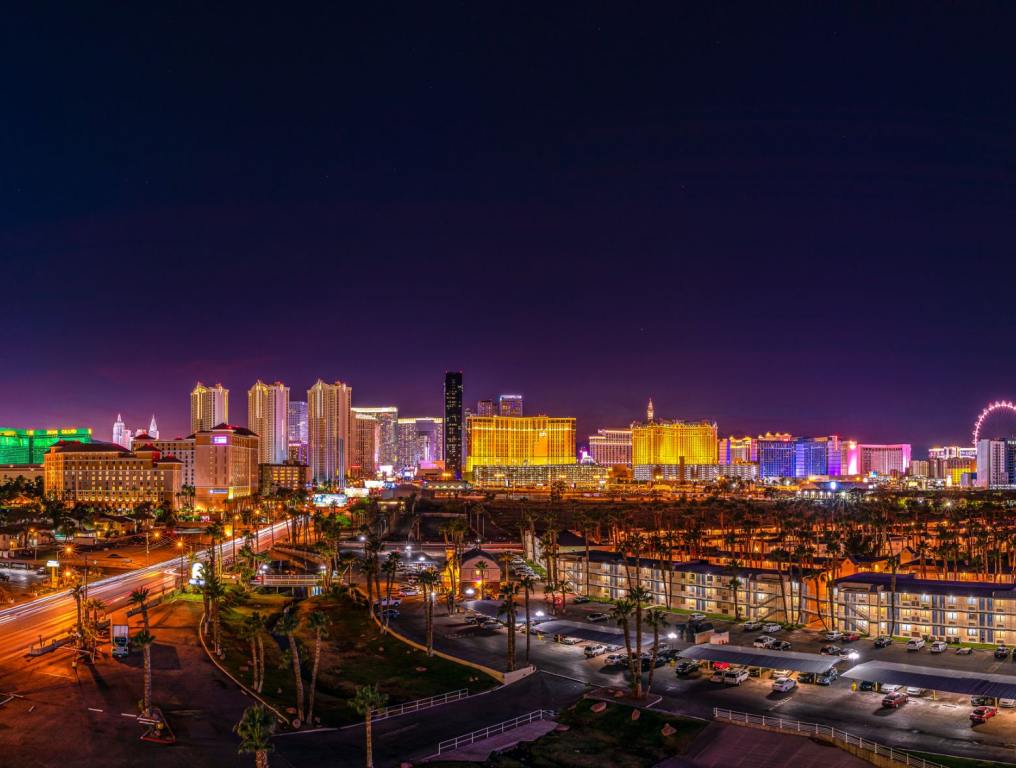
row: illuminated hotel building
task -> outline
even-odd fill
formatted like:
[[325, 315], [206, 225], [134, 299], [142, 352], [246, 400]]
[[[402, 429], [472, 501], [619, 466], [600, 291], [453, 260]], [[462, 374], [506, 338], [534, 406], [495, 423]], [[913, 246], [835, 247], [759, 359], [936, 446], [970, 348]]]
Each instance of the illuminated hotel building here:
[[379, 440], [379, 426], [377, 418], [373, 415], [351, 411], [351, 437], [349, 473], [351, 477], [362, 479], [373, 479], [377, 472], [377, 451]]
[[490, 488], [548, 488], [559, 483], [569, 488], [582, 489], [601, 489], [608, 483], [610, 472], [610, 467], [588, 464], [572, 463], [556, 465], [476, 466], [472, 472], [472, 484], [477, 487]]
[[23, 465], [41, 465], [49, 448], [60, 441], [73, 441], [86, 444], [92, 442], [92, 430], [73, 428], [47, 429], [12, 429], [0, 428], [0, 464]]
[[163, 456], [156, 450], [141, 450], [129, 451], [118, 445], [110, 443], [59, 441], [49, 447], [44, 457], [43, 466], [45, 496], [75, 504], [81, 503], [107, 506], [117, 510], [131, 510], [143, 502], [149, 502], [163, 508], [173, 509], [177, 507], [182, 486], [181, 462], [175, 458]]
[[977, 459], [977, 446], [946, 446], [944, 447], [934, 447], [929, 449], [928, 455], [929, 459]]
[[711, 422], [654, 421], [649, 423], [632, 425], [632, 442], [633, 462], [634, 466], [674, 465], [685, 464], [707, 465], [717, 463], [718, 444], [716, 423]]
[[554, 417], [542, 416], [520, 417], [493, 416], [489, 417], [471, 416], [469, 420], [470, 443], [465, 472], [471, 472], [477, 466], [530, 466], [575, 464], [575, 419], [570, 417]]
[[976, 477], [974, 484], [978, 487], [992, 489], [1008, 489], [1016, 487], [1016, 438], [1006, 439], [981, 439], [977, 442]]
[[477, 415], [482, 416], [491, 416], [495, 415], [494, 401], [487, 399], [489, 400], [480, 400], [477, 404]]
[[122, 418], [122, 416], [119, 412], [113, 427], [112, 438], [113, 443], [127, 449], [130, 448], [131, 437]]
[[310, 471], [307, 465], [294, 462], [287, 462], [282, 464], [263, 464], [259, 465], [260, 480], [259, 485], [260, 491], [264, 496], [279, 490], [296, 490], [305, 489], [310, 481]]
[[796, 472], [796, 445], [792, 435], [785, 433], [767, 433], [756, 440], [759, 469], [759, 477], [764, 480], [768, 480], [794, 477]]
[[443, 461], [444, 433], [444, 424], [442, 419], [437, 417], [399, 418], [397, 427], [398, 443], [396, 469], [400, 471], [415, 469], [422, 465]]
[[757, 454], [755, 442], [750, 436], [736, 437], [730, 436], [719, 441], [718, 463], [722, 465], [745, 464], [757, 461]]
[[133, 446], [134, 450], [145, 449], [155, 449], [164, 457], [172, 457], [177, 459], [181, 462], [182, 470], [182, 485], [195, 487], [195, 442], [194, 437], [171, 439], [146, 439], [142, 436], [134, 441]]
[[852, 440], [841, 440], [841, 475], [846, 476], [854, 476], [859, 474], [860, 470], [860, 459], [857, 441]]
[[461, 372], [450, 371], [445, 373], [444, 386], [444, 446], [443, 455], [447, 469], [457, 478], [461, 478], [463, 462], [464, 434], [463, 411], [463, 377]]
[[806, 438], [797, 438], [795, 445], [795, 477], [801, 478], [815, 476], [841, 476], [842, 451], [839, 436], [829, 436]]
[[199, 381], [190, 396], [190, 427], [192, 433], [210, 429], [222, 423], [228, 423], [228, 398], [229, 390], [218, 384], [213, 387], [207, 387]]
[[857, 448], [859, 457], [859, 474], [866, 475], [873, 473], [886, 476], [906, 474], [910, 464], [911, 454], [911, 444], [876, 445], [872, 444], [859, 444]]
[[374, 417], [378, 424], [377, 463], [380, 467], [393, 467], [397, 464], [398, 450], [398, 408], [394, 406], [385, 407], [351, 407], [352, 414], [366, 414]]
[[350, 415], [351, 387], [339, 381], [329, 384], [320, 379], [308, 391], [308, 437], [309, 459], [313, 481], [319, 483], [335, 483], [343, 488], [349, 462], [349, 451], [351, 434]]
[[589, 437], [590, 454], [594, 463], [601, 466], [615, 466], [622, 465], [631, 467], [632, 463], [632, 429], [599, 429], [596, 434]]
[[269, 385], [259, 380], [248, 390], [248, 428], [259, 437], [259, 463], [268, 464], [281, 464], [287, 460], [289, 439], [289, 388], [279, 381]]
[[519, 417], [523, 416], [523, 396], [519, 394], [501, 394], [498, 399], [498, 415], [505, 416]]
[[304, 464], [308, 463], [308, 441], [307, 402], [290, 400], [288, 405], [287, 428], [287, 460]]
[[223, 510], [227, 501], [252, 496], [257, 490], [260, 477], [258, 471], [259, 437], [248, 429], [221, 424], [210, 430], [197, 432], [193, 437], [195, 456], [195, 506], [200, 510]]

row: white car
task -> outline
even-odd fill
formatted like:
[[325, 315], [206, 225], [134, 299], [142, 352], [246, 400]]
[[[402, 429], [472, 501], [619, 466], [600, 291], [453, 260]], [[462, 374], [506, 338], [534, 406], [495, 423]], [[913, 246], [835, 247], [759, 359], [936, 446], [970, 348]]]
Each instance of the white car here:
[[754, 620], [748, 620], [743, 625], [743, 631], [756, 631], [760, 630], [762, 626], [762, 622]]
[[607, 656], [604, 660], [604, 665], [606, 666], [626, 664], [628, 659], [627, 654], [614, 653]]
[[782, 626], [777, 623], [768, 623], [763, 625], [762, 630], [763, 632], [770, 633], [778, 632], [782, 630]]
[[835, 642], [839, 641], [843, 639], [844, 635], [841, 631], [834, 630], [825, 632], [824, 639], [829, 642]]
[[880, 686], [881, 692], [887, 694], [896, 692], [901, 690], [902, 686], [895, 684], [884, 684]]
[[925, 641], [921, 638], [912, 638], [907, 641], [906, 648], [907, 651], [918, 651], [925, 646]]
[[929, 649], [931, 653], [942, 653], [948, 650], [948, 646], [946, 642], [942, 641], [935, 641], [930, 645]]
[[912, 686], [908, 686], [905, 690], [908, 696], [915, 697], [919, 697], [925, 695], [925, 689], [918, 687]]
[[692, 622], [698, 622], [703, 621], [707, 618], [705, 614], [699, 613], [694, 613], [690, 615], [689, 620]]
[[760, 636], [753, 642], [753, 646], [757, 648], [769, 648], [775, 639], [767, 636]]
[[1005, 708], [1012, 708], [1016, 707], [1016, 699], [1010, 698], [1001, 698], [997, 701], [999, 706]]
[[480, 624], [481, 628], [487, 630], [495, 630], [500, 629], [502, 625], [499, 621], [493, 619], [489, 619], [484, 621]]
[[772, 688], [774, 692], [788, 692], [794, 690], [797, 686], [797, 682], [794, 678], [786, 677], [778, 677], [773, 681]]
[[586, 645], [583, 652], [588, 659], [606, 653], [607, 647], [602, 644]]
[[747, 669], [728, 669], [723, 676], [723, 682], [728, 685], [739, 685], [750, 677]]

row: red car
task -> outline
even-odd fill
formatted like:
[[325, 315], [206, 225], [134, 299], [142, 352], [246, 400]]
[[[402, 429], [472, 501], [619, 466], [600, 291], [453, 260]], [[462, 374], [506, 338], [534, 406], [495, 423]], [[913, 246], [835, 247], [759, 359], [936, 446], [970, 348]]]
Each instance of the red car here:
[[973, 724], [977, 724], [984, 723], [997, 714], [997, 708], [994, 706], [978, 706], [970, 715], [970, 719]]
[[841, 639], [842, 642], [854, 642], [860, 639], [861, 636], [855, 632], [849, 632], [844, 634], [844, 635]]
[[886, 695], [882, 701], [882, 706], [885, 708], [898, 708], [904, 705], [908, 700], [908, 695], [901, 691], [896, 691]]
[[715, 670], [727, 670], [731, 665], [727, 662], [713, 662], [712, 667]]

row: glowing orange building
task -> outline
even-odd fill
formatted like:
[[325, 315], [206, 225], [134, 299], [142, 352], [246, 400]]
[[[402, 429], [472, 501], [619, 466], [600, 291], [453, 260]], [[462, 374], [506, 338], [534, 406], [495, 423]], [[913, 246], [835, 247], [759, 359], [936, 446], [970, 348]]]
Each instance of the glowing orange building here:
[[465, 471], [470, 472], [477, 466], [534, 466], [576, 464], [575, 447], [575, 419], [570, 417], [526, 416], [470, 416], [468, 420], [468, 451]]
[[717, 427], [713, 422], [654, 421], [644, 424], [633, 424], [632, 430], [633, 465], [709, 465], [717, 463], [718, 450]]

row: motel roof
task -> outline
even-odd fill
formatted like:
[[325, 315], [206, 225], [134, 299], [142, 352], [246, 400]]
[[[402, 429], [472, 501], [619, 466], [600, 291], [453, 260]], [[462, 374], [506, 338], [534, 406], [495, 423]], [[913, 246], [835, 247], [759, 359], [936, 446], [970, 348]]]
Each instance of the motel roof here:
[[853, 679], [917, 687], [931, 690], [973, 695], [981, 695], [999, 698], [1016, 698], [1016, 676], [995, 674], [983, 672], [971, 672], [939, 667], [930, 667], [879, 661], [872, 661], [859, 664], [844, 672], [843, 676]]
[[[1012, 584], [988, 582], [956, 581], [921, 579], [914, 574], [899, 573], [895, 576], [897, 593], [921, 594], [972, 597], [983, 597], [1004, 596], [1016, 598], [1016, 587]], [[863, 572], [835, 580], [837, 587], [860, 585], [867, 586], [869, 591], [876, 591], [881, 588], [887, 591], [891, 585], [892, 575], [888, 573], [879, 573]]]

